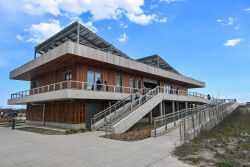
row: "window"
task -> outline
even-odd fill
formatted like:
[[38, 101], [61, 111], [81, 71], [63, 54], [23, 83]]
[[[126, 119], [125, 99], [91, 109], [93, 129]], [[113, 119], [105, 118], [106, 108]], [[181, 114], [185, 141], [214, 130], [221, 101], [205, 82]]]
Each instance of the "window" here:
[[115, 86], [118, 86], [116, 88], [116, 92], [122, 92], [122, 86], [121, 88], [122, 84], [122, 77], [120, 76], [116, 76], [115, 79]]
[[34, 89], [32, 88], [37, 88], [38, 86], [38, 82], [36, 81], [31, 81], [31, 88]]
[[141, 80], [137, 80], [137, 88], [140, 89], [141, 89]]
[[[129, 87], [131, 88], [135, 88], [135, 80], [134, 79], [130, 79], [129, 82]], [[135, 89], [132, 89], [132, 92], [135, 92]]]
[[71, 80], [72, 78], [72, 70], [68, 71], [67, 71], [63, 73], [63, 78], [64, 82], [66, 80]]
[[164, 93], [166, 94], [170, 94], [170, 89], [172, 88], [168, 85], [164, 85]]
[[94, 89], [94, 85], [98, 79], [99, 78], [100, 78], [102, 82], [102, 74], [97, 72], [88, 71], [87, 74], [87, 79], [88, 87], [87, 85], [88, 89], [89, 90]]

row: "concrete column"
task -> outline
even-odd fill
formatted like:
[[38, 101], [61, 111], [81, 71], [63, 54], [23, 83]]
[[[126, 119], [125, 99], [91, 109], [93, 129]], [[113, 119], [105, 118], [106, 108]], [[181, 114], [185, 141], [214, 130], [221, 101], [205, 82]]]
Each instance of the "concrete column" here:
[[188, 107], [188, 102], [185, 102], [185, 109], [189, 108]]
[[160, 105], [160, 116], [164, 115], [163, 114], [163, 102], [162, 102], [158, 105]]
[[165, 115], [166, 113], [165, 105], [165, 101], [162, 101], [163, 114]]
[[171, 101], [172, 105], [172, 112], [175, 112], [175, 102], [173, 101]]
[[180, 109], [179, 102], [176, 102], [177, 106], [177, 111], [181, 110]]
[[153, 124], [151, 123], [153, 123], [152, 110], [151, 110], [149, 114], [149, 123]]

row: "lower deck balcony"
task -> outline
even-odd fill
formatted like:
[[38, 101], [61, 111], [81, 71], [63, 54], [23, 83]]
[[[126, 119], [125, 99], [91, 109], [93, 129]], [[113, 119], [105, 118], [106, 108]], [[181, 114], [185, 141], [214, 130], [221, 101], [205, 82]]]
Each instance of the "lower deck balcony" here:
[[[8, 100], [8, 104], [11, 105], [21, 104], [34, 103], [50, 101], [54, 101], [72, 99], [85, 99], [108, 100], [121, 100], [134, 93], [140, 89], [136, 88], [126, 87], [121, 86], [101, 84], [95, 84], [86, 82], [78, 81], [68, 80], [36, 88], [15, 93], [11, 94], [11, 98]], [[185, 97], [186, 100], [191, 101], [197, 101], [203, 103], [209, 101], [206, 95], [195, 92], [191, 92], [187, 91], [172, 89], [167, 89], [164, 87], [160, 87], [160, 92], [169, 96], [169, 100], [173, 100], [182, 101], [180, 97]], [[148, 90], [146, 87], [146, 91]]]

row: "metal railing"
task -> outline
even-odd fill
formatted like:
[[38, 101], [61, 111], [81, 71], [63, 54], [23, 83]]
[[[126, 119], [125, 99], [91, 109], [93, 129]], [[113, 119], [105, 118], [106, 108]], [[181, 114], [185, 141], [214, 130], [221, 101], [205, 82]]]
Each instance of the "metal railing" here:
[[210, 130], [217, 125], [235, 109], [238, 105], [236, 100], [232, 99], [218, 104], [213, 106], [208, 109], [202, 110], [201, 111], [188, 116], [181, 119], [180, 122], [180, 133], [181, 141], [187, 142], [186, 141], [193, 138], [199, 134], [201, 130], [209, 131]]
[[[151, 90], [146, 89], [148, 90], [143, 94], [136, 98], [135, 99], [135, 94], [132, 94], [124, 99], [118, 102], [104, 110], [97, 114], [92, 118], [91, 123], [92, 130], [96, 130], [97, 128], [103, 126], [101, 125], [109, 126], [108, 130], [109, 129], [110, 129], [112, 125], [116, 123], [126, 116], [134, 110], [142, 105], [153, 97], [159, 93], [162, 93], [171, 95], [186, 96], [202, 98], [208, 98], [206, 95], [195, 92], [191, 92], [182, 90], [172, 89], [168, 89], [164, 87], [157, 86], [157, 87]], [[219, 100], [210, 97], [210, 100], [213, 101], [219, 102]], [[140, 92], [143, 92], [143, 89], [141, 89]]]
[[183, 109], [178, 111], [161, 116], [155, 118], [154, 121], [154, 136], [157, 136], [157, 128], [162, 127], [164, 126], [165, 128], [163, 132], [168, 130], [168, 124], [173, 123], [173, 127], [175, 127], [177, 125], [177, 121], [179, 121], [187, 117], [189, 117], [196, 114], [200, 112], [203, 112], [207, 110], [209, 112], [209, 116], [211, 115], [215, 115], [214, 112], [210, 113], [211, 109], [214, 109], [215, 107], [219, 108], [224, 105], [227, 104], [231, 104], [236, 102], [236, 99], [216, 99], [218, 100], [214, 103], [201, 105], [196, 107]]
[[168, 130], [168, 126], [166, 126], [170, 123], [174, 123], [173, 127], [174, 126], [176, 126], [176, 122], [181, 119], [185, 117], [196, 113], [202, 110], [204, 110], [214, 105], [208, 104], [204, 104], [206, 105], [198, 106], [196, 107], [183, 109], [178, 111], [161, 116], [155, 118], [154, 121], [154, 136], [157, 136], [156, 132], [157, 128], [164, 126], [165, 126], [165, 130], [163, 131], [167, 131]]
[[[36, 94], [49, 92], [66, 89], [76, 89], [88, 91], [97, 91], [108, 92], [125, 93], [130, 94], [134, 93], [139, 90], [138, 88], [134, 88], [122, 86], [113, 85], [101, 84], [92, 83], [79, 81], [70, 80], [66, 80], [66, 81], [59, 82], [39, 87], [14, 93], [11, 94], [11, 99], [19, 98]], [[171, 89], [163, 87], [158, 86], [159, 91], [162, 93], [174, 95], [188, 96], [192, 97], [207, 98], [207, 95], [196, 92], [186, 91], [185, 90]], [[216, 99], [211, 97], [211, 101]], [[147, 89], [147, 91], [149, 90], [151, 89]]]
[[137, 89], [138, 88], [133, 88], [121, 86], [114, 85], [100, 84], [85, 82], [79, 81], [68, 80], [60, 82], [59, 82], [43, 86], [36, 88], [31, 89], [11, 94], [11, 99], [19, 98], [36, 94], [49, 92], [66, 89], [76, 89], [88, 91], [99, 91], [106, 92], [125, 93], [130, 94], [135, 92]]

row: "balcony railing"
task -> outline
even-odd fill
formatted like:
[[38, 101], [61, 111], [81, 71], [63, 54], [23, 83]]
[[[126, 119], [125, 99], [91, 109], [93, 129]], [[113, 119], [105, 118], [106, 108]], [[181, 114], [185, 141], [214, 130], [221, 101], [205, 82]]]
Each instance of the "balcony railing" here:
[[[134, 88], [121, 86], [114, 85], [100, 84], [85, 82], [79, 81], [68, 80], [60, 82], [47, 85], [36, 88], [30, 89], [11, 94], [11, 99], [14, 99], [32, 95], [60, 90], [67, 89], [90, 91], [104, 92], [123, 93], [130, 94], [134, 93], [139, 90], [138, 88]], [[207, 95], [199, 93], [175, 89], [170, 89], [163, 87], [159, 87], [159, 91], [162, 93], [176, 95], [187, 96], [203, 98], [207, 98]], [[148, 89], [147, 92], [149, 91]], [[213, 99], [212, 97], [211, 100]]]

